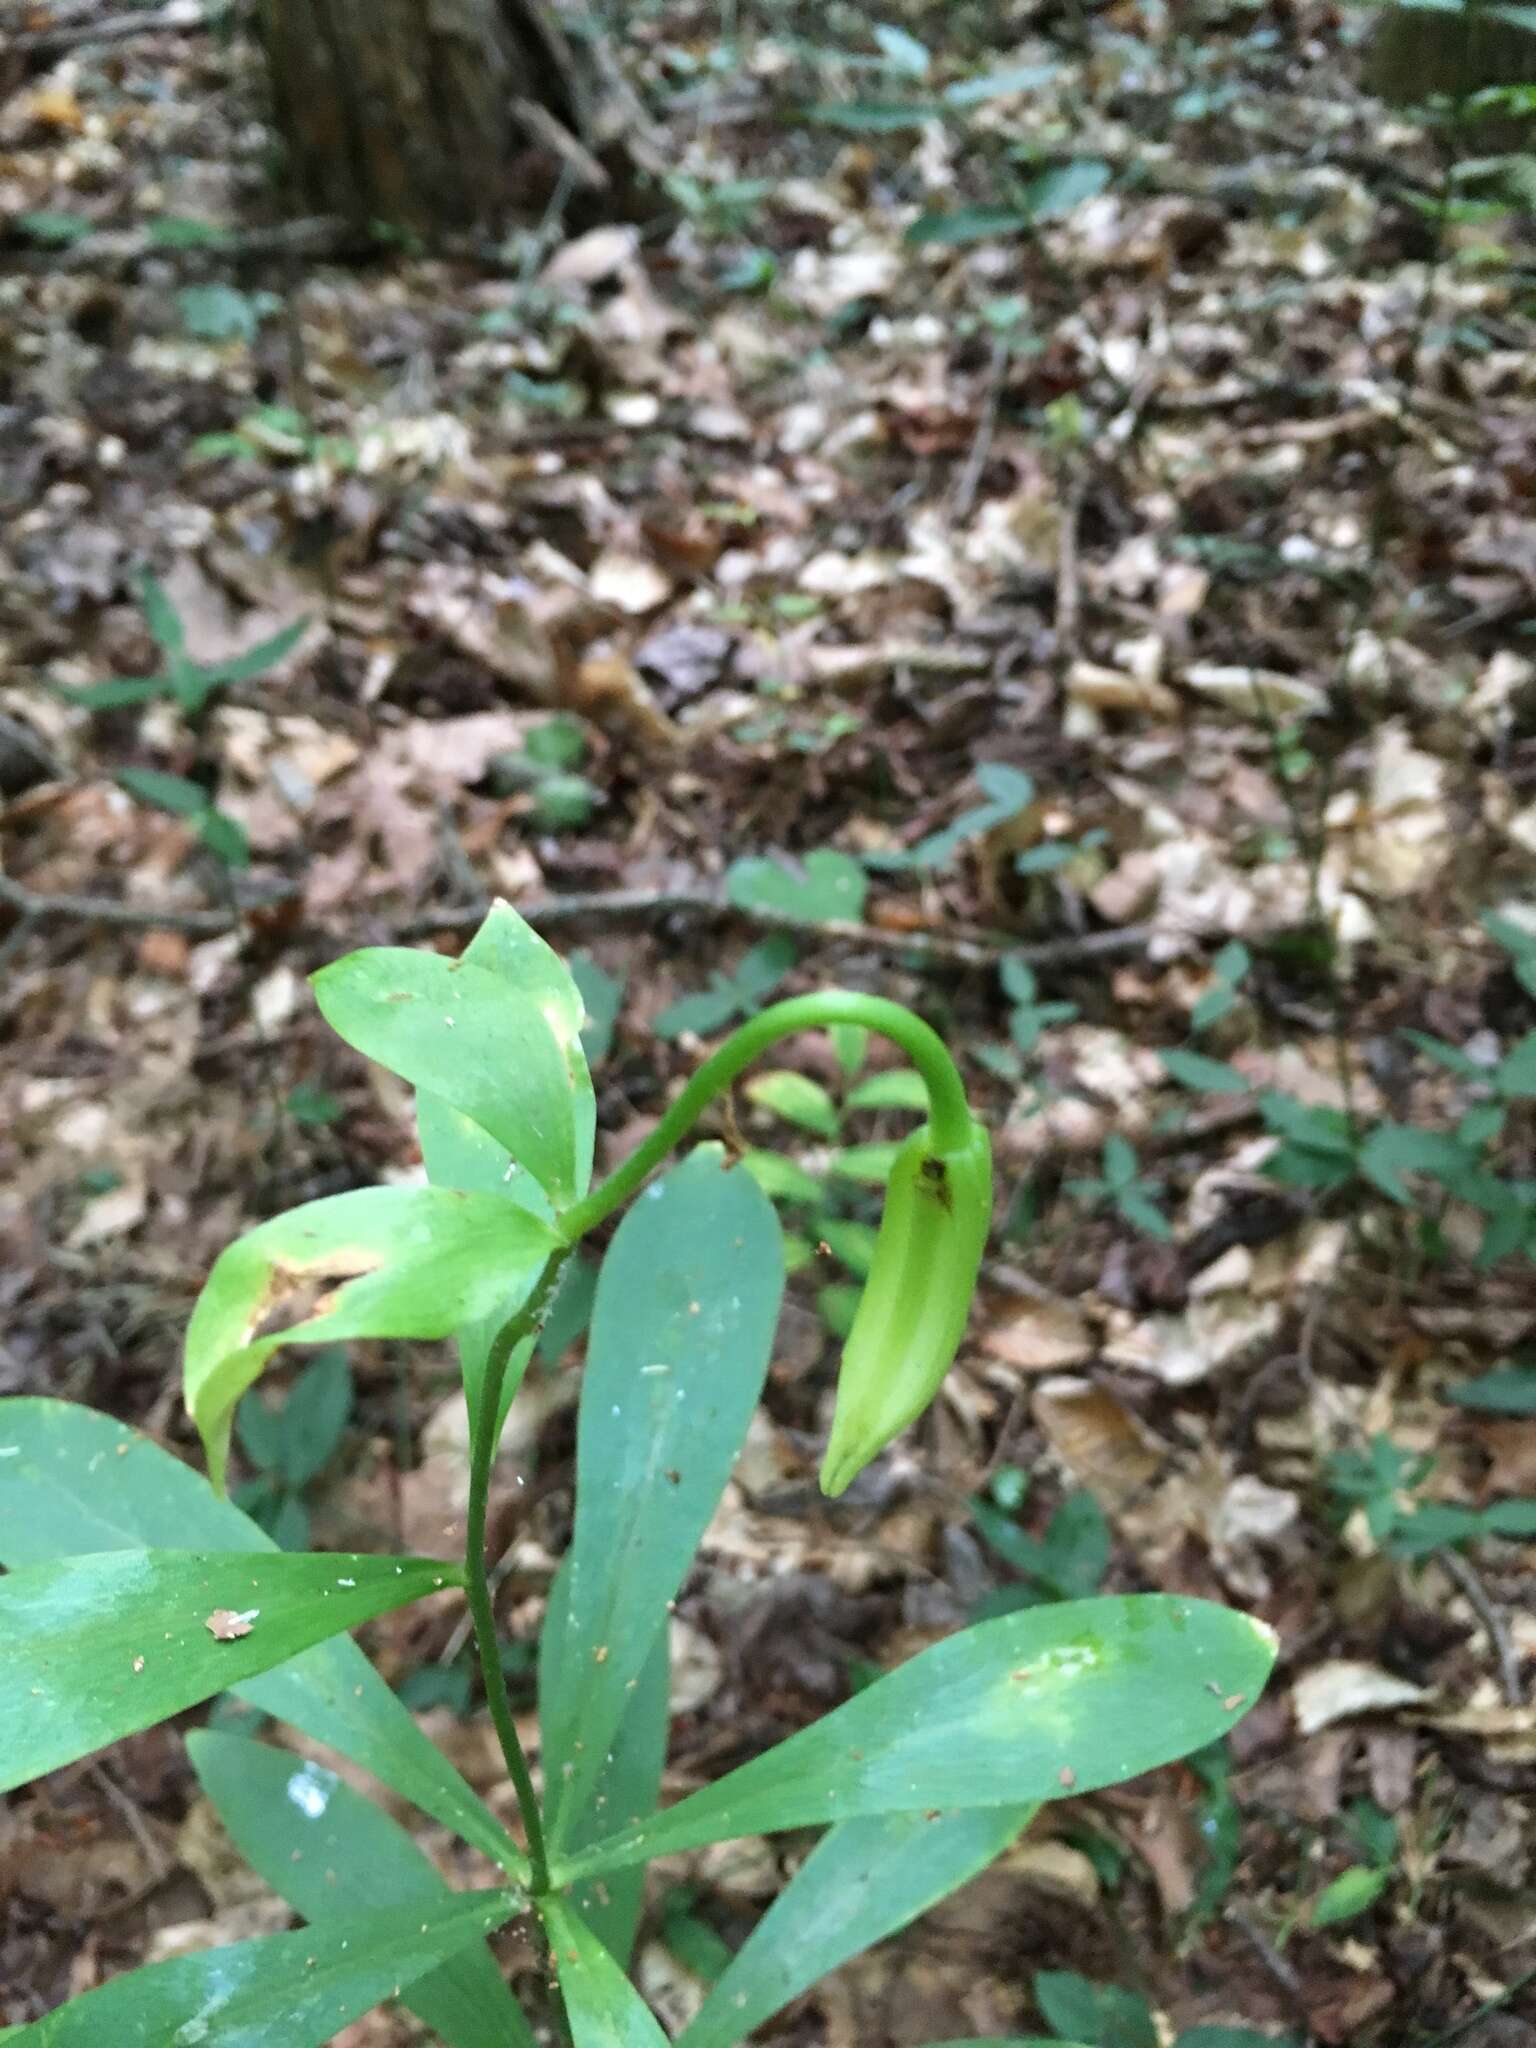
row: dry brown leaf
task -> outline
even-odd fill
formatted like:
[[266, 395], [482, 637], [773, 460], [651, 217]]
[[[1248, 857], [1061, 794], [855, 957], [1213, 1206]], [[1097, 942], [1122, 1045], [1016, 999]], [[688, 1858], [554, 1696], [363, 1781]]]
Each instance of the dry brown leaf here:
[[1035, 1390], [1032, 1403], [1034, 1417], [1063, 1463], [1111, 1512], [1129, 1502], [1155, 1475], [1162, 1461], [1162, 1451], [1141, 1424], [1110, 1391], [1082, 1378], [1063, 1377], [1042, 1382]]
[[535, 611], [535, 594], [532, 588], [512, 578], [468, 575], [445, 564], [429, 564], [406, 605], [414, 618], [436, 630], [448, 643], [540, 702], [553, 702], [558, 688], [558, 667], [554, 645]]
[[1032, 1304], [1002, 1321], [990, 1325], [981, 1337], [981, 1349], [990, 1356], [1023, 1372], [1057, 1371], [1086, 1362], [1093, 1354], [1096, 1342], [1086, 1320], [1073, 1304], [1064, 1300], [1048, 1300]]
[[589, 718], [601, 729], [625, 734], [641, 747], [670, 752], [683, 742], [683, 731], [661, 710], [646, 682], [626, 655], [599, 652], [589, 656], [577, 666], [566, 697], [569, 708]]

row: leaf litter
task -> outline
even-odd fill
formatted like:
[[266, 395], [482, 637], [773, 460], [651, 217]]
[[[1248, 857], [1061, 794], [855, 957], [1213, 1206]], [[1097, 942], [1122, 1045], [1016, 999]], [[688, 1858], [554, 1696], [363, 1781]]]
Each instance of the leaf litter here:
[[[1008, 10], [982, 34], [929, 7], [899, 9], [932, 74], [880, 74], [883, 113], [931, 93], [959, 112], [881, 130], [863, 67], [904, 47], [810, 19], [743, 23], [731, 67], [709, 69], [716, 28], [669, 4], [622, 57], [676, 148], [656, 229], [590, 228], [532, 268], [423, 256], [246, 275], [140, 232], [160, 214], [241, 230], [251, 52], [239, 37], [152, 33], [0, 81], [8, 474], [0, 489], [0, 783], [6, 900], [2, 1388], [67, 1392], [173, 1432], [159, 1395], [200, 1271], [236, 1231], [304, 1198], [421, 1174], [402, 1091], [327, 1042], [301, 978], [348, 943], [457, 941], [490, 897], [597, 908], [551, 928], [620, 988], [602, 1127], [631, 1144], [696, 1054], [650, 1027], [721, 974], [727, 1003], [839, 978], [919, 1000], [950, 1027], [988, 1098], [1011, 1201], [963, 1361], [935, 1415], [829, 1517], [811, 1505], [833, 1363], [817, 1255], [790, 1297], [769, 1397], [679, 1610], [689, 1689], [668, 1778], [682, 1792], [991, 1602], [1056, 1594], [1063, 1574], [1245, 1601], [1281, 1634], [1283, 1678], [1214, 1764], [1060, 1807], [977, 1884], [763, 2032], [768, 2041], [897, 2042], [1039, 2031], [1035, 1968], [1122, 1982], [1125, 1940], [1166, 2032], [1233, 2023], [1364, 2045], [1447, 2036], [1536, 1962], [1524, 1867], [1487, 1810], [1529, 1811], [1530, 1533], [1426, 1536], [1536, 1490], [1532, 1408], [1483, 1415], [1446, 1392], [1519, 1367], [1531, 1312], [1521, 1254], [1478, 1263], [1490, 1220], [1480, 1166], [1395, 1139], [1386, 1180], [1338, 1170], [1355, 1128], [1456, 1133], [1498, 1114], [1506, 1178], [1531, 1176], [1522, 1078], [1492, 1079], [1531, 1026], [1532, 676], [1519, 631], [1534, 577], [1520, 208], [1432, 223], [1436, 139], [1355, 91], [1356, 48], [1327, 9], [1094, 18], [1093, 40]], [[242, 1923], [157, 1919], [120, 1805], [85, 1778], [26, 1803], [0, 1893], [0, 1972], [18, 2020], [104, 1974]], [[448, 1540], [463, 1507], [463, 1447], [440, 1357], [359, 1346], [360, 1415], [315, 1502], [318, 1541]], [[572, 1352], [503, 1451], [508, 1613], [529, 1639], [568, 1526]], [[162, 669], [143, 568], [174, 606], [191, 660], [217, 670], [306, 617], [307, 633], [271, 670], [216, 689], [196, 719], [167, 699], [94, 713], [64, 693]], [[1335, 1928], [1310, 1925], [1310, 1902], [1355, 1863], [1358, 1802], [1394, 1816], [1413, 1888]], [[117, 1790], [149, 1824], [196, 1811], [187, 1774], [155, 1730], [114, 1752]], [[371, 1631], [389, 1675], [454, 1672], [457, 1611], [425, 1604]], [[588, 795], [556, 826], [536, 778], [499, 773], [568, 718]], [[250, 865], [221, 862], [196, 817], [132, 799], [123, 769], [178, 778], [244, 834]], [[704, 1852], [689, 1864], [715, 1931], [737, 1941], [753, 1916]], [[1181, 1092], [1155, 1051], [1196, 1053], [1247, 1080], [1246, 1093]], [[421, 1707], [494, 1800], [500, 1781], [475, 1723]], [[100, 1856], [51, 1883], [52, 1800]], [[1032, 784], [1018, 815], [969, 831], [999, 767]], [[1031, 989], [938, 946], [961, 930], [984, 961], [1040, 952]], [[216, 341], [187, 286], [235, 291], [237, 329]], [[801, 921], [790, 948], [733, 979], [775, 917]], [[787, 1143], [768, 1106], [742, 1100], [749, 1144]], [[836, 1063], [808, 1044], [792, 1057], [841, 1102]], [[897, 1112], [851, 1122], [849, 1144], [894, 1136]], [[838, 1219], [866, 1220], [867, 1196], [844, 1182]], [[127, 922], [46, 906], [100, 898]]]

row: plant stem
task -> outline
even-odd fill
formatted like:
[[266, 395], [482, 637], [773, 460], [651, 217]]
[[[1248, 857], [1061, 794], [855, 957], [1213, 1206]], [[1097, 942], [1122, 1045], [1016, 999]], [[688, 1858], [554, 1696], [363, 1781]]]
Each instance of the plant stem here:
[[499, 1438], [498, 1421], [504, 1379], [514, 1350], [540, 1328], [564, 1263], [564, 1253], [553, 1257], [526, 1302], [497, 1332], [488, 1354], [473, 1424], [465, 1557], [467, 1596], [490, 1713], [515, 1792], [527, 1840], [531, 1892], [536, 1895], [549, 1891], [549, 1868], [541, 1811], [527, 1759], [518, 1735], [501, 1660], [486, 1558], [486, 1529], [491, 1471]]
[[964, 1087], [951, 1055], [936, 1032], [899, 1003], [857, 992], [831, 990], [774, 1004], [743, 1025], [699, 1067], [649, 1138], [601, 1185], [564, 1213], [558, 1226], [570, 1246], [629, 1198], [681, 1140], [714, 1098], [769, 1046], [800, 1031], [844, 1024], [864, 1027], [891, 1040], [906, 1053], [928, 1088], [930, 1125], [936, 1149], [954, 1151], [965, 1144], [972, 1122]]

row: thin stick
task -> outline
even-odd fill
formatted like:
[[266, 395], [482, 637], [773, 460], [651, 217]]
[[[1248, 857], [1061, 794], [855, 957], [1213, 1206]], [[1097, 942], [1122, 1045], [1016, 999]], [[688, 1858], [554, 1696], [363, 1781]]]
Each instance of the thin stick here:
[[[674, 915], [740, 920], [763, 930], [782, 930], [827, 943], [848, 943], [887, 953], [905, 954], [940, 965], [993, 967], [1006, 953], [1031, 966], [1049, 966], [1146, 951], [1154, 928], [1142, 925], [1021, 945], [1006, 933], [967, 928], [951, 936], [924, 931], [908, 932], [849, 921], [818, 919], [759, 905], [739, 905], [706, 891], [616, 891], [564, 896], [514, 907], [535, 927], [553, 928], [579, 921]], [[484, 912], [472, 905], [422, 913], [401, 928], [399, 936], [411, 937], [478, 924]]]
[[57, 919], [100, 922], [121, 927], [169, 929], [195, 935], [219, 935], [232, 929], [235, 921], [226, 910], [179, 910], [170, 906], [142, 906], [106, 897], [39, 894], [0, 872], [0, 901], [16, 909], [24, 921], [36, 924]]
[[1080, 522], [1087, 491], [1087, 477], [1079, 467], [1071, 477], [1063, 499], [1056, 587], [1055, 636], [1058, 659], [1071, 661], [1078, 654], [1081, 611], [1080, 540]]
[[1240, 1906], [1229, 1904], [1224, 1911], [1224, 1918], [1243, 1935], [1266, 1971], [1283, 1992], [1302, 2027], [1304, 2041], [1311, 2043], [1313, 2035], [1300, 1979], [1295, 1971], [1271, 1941]]
[[1010, 356], [1007, 337], [1000, 334], [994, 337], [983, 404], [964, 467], [954, 489], [951, 510], [952, 517], [958, 523], [965, 521], [970, 515], [995, 435], [1002, 392]]
[[1435, 1553], [1436, 1560], [1461, 1592], [1481, 1623], [1495, 1655], [1502, 1689], [1507, 1705], [1522, 1708], [1525, 1702], [1518, 1657], [1503, 1618], [1471, 1563], [1453, 1548], [1445, 1547]]
[[[850, 944], [939, 966], [992, 968], [1007, 954], [1032, 967], [1050, 967], [1144, 952], [1153, 937], [1153, 926], [1139, 925], [1021, 945], [1006, 933], [965, 927], [950, 935], [925, 931], [904, 931], [848, 921], [818, 919], [765, 906], [737, 904], [705, 890], [619, 890], [566, 895], [514, 906], [531, 925], [548, 930], [583, 921], [639, 921], [673, 915], [740, 921], [759, 929], [789, 931], [814, 942]], [[31, 925], [62, 920], [103, 923], [122, 928], [175, 930], [195, 936], [216, 936], [237, 928], [243, 914], [130, 903], [109, 897], [42, 894], [0, 873], [0, 903], [9, 904]], [[479, 925], [485, 914], [484, 901], [427, 910], [391, 927], [390, 936], [401, 941]], [[286, 891], [247, 909], [275, 908], [292, 899]]]
[[171, 32], [202, 32], [208, 25], [206, 14], [196, 0], [172, 0], [156, 10], [102, 17], [19, 34], [12, 45], [24, 58], [48, 60], [90, 43], [115, 43], [148, 34]]

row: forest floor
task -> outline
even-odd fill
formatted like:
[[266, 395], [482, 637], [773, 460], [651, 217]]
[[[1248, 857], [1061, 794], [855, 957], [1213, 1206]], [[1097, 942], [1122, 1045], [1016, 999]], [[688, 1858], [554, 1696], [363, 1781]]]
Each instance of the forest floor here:
[[[1536, 2048], [1536, 1373], [1526, 1365], [1536, 1167], [1536, 254], [1514, 167], [1462, 168], [1491, 149], [1389, 112], [1358, 90], [1360, 15], [1304, 1], [1092, 14], [1013, 6], [739, 11], [668, 1], [610, 37], [675, 169], [642, 222], [553, 228], [449, 259], [393, 247], [343, 261], [275, 226], [255, 56], [240, 38], [188, 23], [51, 55], [0, 51], [0, 1163], [0, 1390], [87, 1401], [195, 1455], [177, 1391], [180, 1331], [212, 1258], [236, 1232], [298, 1201], [417, 1170], [406, 1091], [328, 1036], [304, 976], [360, 943], [459, 944], [496, 894], [584, 958], [604, 1154], [626, 1151], [723, 1023], [765, 995], [842, 982], [913, 1002], [955, 1045], [996, 1132], [1002, 1201], [969, 1341], [938, 1408], [840, 1504], [814, 1490], [850, 1276], [815, 1257], [792, 1282], [764, 1414], [679, 1609], [674, 1791], [781, 1736], [988, 1600], [1153, 1587], [1244, 1604], [1280, 1633], [1277, 1678], [1226, 1752], [1048, 1812], [990, 1873], [763, 2029], [765, 2043], [861, 2048], [1041, 2029], [1034, 1973], [1056, 1969], [1136, 1994], [1162, 2032], [1240, 2023], [1297, 2043]], [[222, 1849], [173, 1730], [156, 1730], [13, 1797], [0, 1814], [0, 2022], [23, 2020], [143, 1959], [287, 1923]], [[451, 1550], [463, 1517], [464, 1426], [441, 1349], [358, 1345], [332, 1455], [302, 1504], [323, 1543]], [[806, 1846], [794, 1836], [675, 1861], [657, 1874], [640, 1981], [674, 2022]], [[578, 1346], [519, 1403], [501, 1467], [508, 1628], [530, 1641], [569, 1521]], [[377, 1623], [367, 1641], [478, 1787], [503, 1797], [451, 1607]], [[841, 1108], [830, 1142], [743, 1094], [734, 1126], [797, 1156], [822, 1189], [801, 1230], [877, 1205], [838, 1147], [891, 1137], [901, 1114]], [[184, 687], [96, 706], [68, 693], [172, 669]], [[356, 2048], [419, 2038], [388, 2015], [342, 2037]], [[832, 1056], [809, 1040], [790, 1057], [842, 1100]]]

